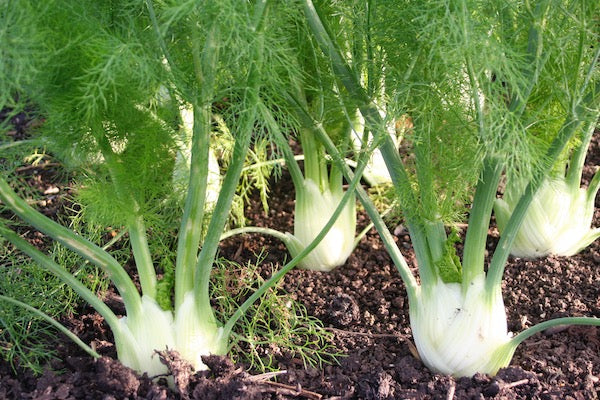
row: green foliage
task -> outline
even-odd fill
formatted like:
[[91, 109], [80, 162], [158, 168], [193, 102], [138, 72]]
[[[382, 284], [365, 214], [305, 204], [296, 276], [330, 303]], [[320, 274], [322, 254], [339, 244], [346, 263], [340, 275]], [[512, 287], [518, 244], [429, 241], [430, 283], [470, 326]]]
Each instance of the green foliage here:
[[[0, 294], [23, 301], [57, 319], [65, 315], [74, 313], [79, 297], [66, 285], [57, 278], [41, 268], [3, 239], [0, 245]], [[0, 301], [0, 356], [14, 367], [30, 369], [35, 373], [41, 373], [46, 363], [57, 355], [56, 350], [48, 346], [48, 341], [58, 333], [39, 317], [7, 302]], [[1, 168], [3, 173], [12, 178], [13, 183], [18, 184], [21, 195], [37, 206], [45, 206], [49, 197], [40, 192], [39, 188], [33, 186], [37, 181], [31, 173], [37, 169], [43, 173], [45, 164], [55, 163], [55, 159], [41, 150], [34, 141], [23, 141], [14, 146], [3, 147]], [[6, 209], [2, 206], [2, 217], [1, 224], [9, 224], [19, 230], [40, 247], [46, 247], [55, 253], [55, 257], [66, 265], [82, 267], [73, 270], [92, 286], [99, 288], [100, 280], [94, 271], [84, 265], [81, 259], [75, 260], [62, 253], [60, 247], [54, 245], [41, 235], [30, 234], [28, 227], [13, 220], [8, 220]], [[62, 170], [54, 171], [54, 180], [64, 181], [69, 177]], [[65, 221], [74, 214], [74, 210], [63, 210]], [[3, 140], [1, 146], [6, 146], [9, 142]]]
[[18, 97], [24, 88], [31, 84], [33, 77], [37, 74], [40, 60], [35, 57], [42, 43], [37, 40], [39, 37], [32, 22], [32, 11], [28, 4], [17, 5], [16, 2], [4, 1], [0, 4], [0, 110], [7, 111], [7, 107], [17, 112], [25, 105]]
[[[242, 317], [235, 328], [231, 346], [234, 359], [247, 364], [251, 369], [263, 372], [278, 369], [278, 359], [285, 357], [299, 358], [305, 365], [318, 367], [335, 361], [341, 355], [333, 343], [333, 334], [325, 329], [319, 320], [309, 315], [304, 307], [278, 285], [270, 288]], [[219, 260], [213, 274], [213, 296], [217, 304], [217, 314], [224, 317], [233, 313], [246, 298], [265, 282], [261, 272], [264, 257], [260, 254], [255, 262], [249, 262], [243, 266], [224, 259]]]
[[269, 181], [272, 175], [277, 175], [280, 171], [280, 167], [277, 163], [269, 162], [270, 156], [270, 145], [266, 140], [260, 139], [254, 144], [253, 148], [249, 149], [245, 165], [232, 203], [231, 216], [232, 221], [231, 225], [242, 227], [246, 225], [245, 208], [249, 204], [251, 196], [254, 190], [258, 191], [259, 196], [264, 212], [267, 213], [269, 208], [268, 200], [269, 198]]
[[[58, 319], [67, 313], [72, 313], [77, 300], [72, 291], [57, 278], [42, 270], [29, 259], [13, 249], [10, 245], [3, 241], [0, 247], [0, 293], [6, 296], [21, 299], [28, 304], [41, 310], [53, 317]], [[0, 300], [0, 357], [15, 367], [32, 369], [36, 373], [41, 373], [45, 364], [51, 359], [57, 356], [57, 352], [48, 346], [48, 340], [56, 334], [55, 330], [38, 317], [26, 312], [21, 308]]]
[[461, 239], [458, 234], [457, 230], [453, 228], [448, 236], [443, 250], [441, 259], [437, 262], [436, 266], [438, 269], [439, 275], [443, 282], [448, 283], [452, 282], [459, 283], [462, 281], [462, 267], [460, 259], [457, 254], [455, 245], [460, 242]]

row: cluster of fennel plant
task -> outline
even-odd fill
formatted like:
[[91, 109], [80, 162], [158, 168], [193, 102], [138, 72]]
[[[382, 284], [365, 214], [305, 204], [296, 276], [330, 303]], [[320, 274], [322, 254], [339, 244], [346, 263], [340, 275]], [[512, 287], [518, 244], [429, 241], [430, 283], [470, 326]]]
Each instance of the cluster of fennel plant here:
[[[127, 316], [119, 318], [60, 264], [25, 241], [3, 220], [0, 234], [35, 261], [64, 280], [104, 317], [114, 334], [118, 355], [125, 364], [154, 376], [167, 372], [154, 355], [154, 350], [175, 349], [197, 369], [203, 368], [201, 355], [226, 353], [233, 327], [257, 298], [315, 249], [358, 196], [382, 238], [407, 287], [412, 330], [421, 360], [433, 370], [458, 376], [495, 372], [508, 364], [518, 344], [543, 329], [562, 323], [600, 325], [599, 319], [579, 317], [546, 321], [512, 337], [508, 330], [500, 287], [505, 263], [530, 202], [570, 140], [597, 120], [599, 102], [597, 4], [578, 1], [546, 0], [534, 5], [510, 1], [488, 4], [466, 0], [330, 2], [240, 2], [234, 0], [203, 4], [147, 1], [143, 4], [52, 1], [42, 4], [25, 1], [6, 4], [7, 14], [24, 23], [30, 36], [0, 32], [33, 58], [24, 66], [25, 76], [5, 62], [0, 65], [11, 73], [0, 84], [10, 92], [20, 94], [41, 108], [48, 145], [57, 153], [88, 167], [89, 178], [81, 195], [100, 220], [126, 227], [140, 281], [141, 293], [118, 261], [103, 249], [33, 210], [4, 179], [0, 179], [0, 199], [16, 216], [106, 272], [123, 298]], [[323, 196], [333, 180], [336, 199], [311, 235], [280, 235], [295, 256], [221, 323], [211, 305], [209, 278], [234, 195], [252, 140], [268, 133], [283, 154], [299, 196]], [[177, 240], [172, 310], [162, 297], [148, 241], [153, 228], [161, 225], [160, 200], [170, 193], [178, 144], [174, 121], [181, 121], [182, 106], [193, 114], [189, 176]], [[383, 156], [416, 253], [419, 281], [412, 273], [376, 209], [358, 182], [376, 145]], [[232, 154], [204, 235], [212, 112], [217, 102], [224, 106], [222, 118], [233, 139]], [[503, 174], [510, 178], [518, 172], [528, 184], [516, 203], [489, 264], [485, 266], [486, 239], [496, 195]], [[533, 146], [529, 128], [540, 113], [533, 98], [549, 91], [565, 97], [560, 124], [545, 146]], [[355, 171], [345, 162], [357, 109], [365, 122]], [[283, 132], [291, 126], [298, 134], [305, 155], [304, 176]], [[412, 126], [403, 139], [403, 156], [388, 131], [389, 123], [410, 118]], [[460, 255], [455, 246], [461, 240], [456, 227], [468, 213], [468, 226]], [[331, 133], [343, 125], [342, 141]], [[342, 174], [348, 183], [347, 191], [341, 191]], [[333, 163], [329, 172], [324, 162], [329, 157]], [[302, 189], [309, 180], [317, 189]]]
[[[493, 5], [467, 1], [402, 2], [368, 1], [360, 8], [331, 12], [319, 1], [303, 0], [304, 12], [314, 38], [331, 61], [331, 73], [335, 74], [366, 120], [368, 129], [382, 141], [380, 148], [391, 176], [416, 255], [419, 277], [417, 281], [367, 196], [359, 189], [358, 196], [375, 224], [407, 287], [412, 332], [420, 358], [432, 370], [457, 376], [469, 376], [477, 372], [493, 374], [509, 363], [516, 348], [523, 340], [548, 327], [560, 324], [581, 324], [600, 325], [600, 319], [583, 317], [561, 318], [541, 323], [513, 336], [508, 331], [501, 290], [502, 275], [515, 235], [536, 192], [571, 138], [596, 122], [600, 103], [599, 58], [597, 25], [593, 17], [598, 11], [598, 5], [575, 1], [544, 1], [537, 4], [504, 2]], [[365, 48], [381, 49], [386, 61], [386, 97], [415, 122], [411, 137], [412, 157], [402, 157], [389, 137], [369, 87], [362, 82], [344, 48], [344, 43], [361, 23], [352, 19], [366, 20]], [[528, 184], [515, 207], [489, 263], [485, 265], [486, 240], [497, 190], [503, 174], [511, 175], [516, 171], [527, 177]], [[549, 89], [546, 85], [553, 85], [549, 90], [567, 99], [561, 117], [562, 122], [548, 145], [534, 153], [529, 127], [537, 113], [529, 108], [537, 103], [530, 99]], [[451, 225], [460, 220], [456, 209], [469, 202], [467, 227], [460, 258], [454, 243], [459, 240]], [[342, 157], [316, 120], [313, 128], [342, 169]], [[307, 109], [297, 102], [307, 119], [311, 118]], [[344, 172], [349, 179], [352, 173], [346, 168]], [[352, 21], [341, 25], [339, 19]], [[395, 19], [403, 23], [388, 24]]]
[[[233, 328], [254, 302], [317, 245], [338, 218], [358, 182], [356, 178], [315, 240], [236, 307], [226, 321], [218, 321], [211, 305], [210, 277], [218, 246], [251, 142], [265, 133], [273, 118], [272, 96], [282, 84], [272, 80], [276, 68], [289, 69], [285, 54], [278, 53], [279, 24], [288, 19], [265, 0], [251, 3], [232, 1], [211, 5], [193, 3], [155, 4], [150, 0], [139, 4], [124, 2], [108, 5], [91, 2], [24, 2], [4, 4], [8, 15], [15, 14], [31, 31], [31, 37], [22, 36], [23, 31], [8, 29], [2, 32], [5, 43], [23, 42], [37, 60], [24, 80], [15, 75], [4, 76], [2, 82], [12, 93], [36, 105], [45, 119], [40, 132], [47, 147], [74, 168], [84, 169], [86, 177], [78, 195], [96, 220], [114, 226], [122, 226], [128, 237], [139, 282], [139, 289], [121, 262], [93, 242], [36, 211], [0, 177], [0, 200], [15, 216], [106, 273], [122, 299], [126, 316], [120, 318], [56, 259], [34, 247], [13, 229], [14, 225], [4, 218], [0, 226], [0, 235], [42, 267], [60, 278], [103, 317], [114, 336], [118, 358], [127, 366], [155, 377], [169, 372], [154, 353], [158, 350], [175, 350], [197, 370], [204, 368], [202, 355], [227, 353]], [[233, 141], [230, 160], [204, 234], [209, 164], [209, 142], [212, 126], [213, 106], [219, 102]], [[174, 191], [172, 178], [180, 145], [181, 108], [191, 104], [193, 116], [188, 185], [182, 209], [163, 214], [164, 200]], [[180, 217], [175, 254], [172, 292], [158, 277], [155, 265], [166, 261], [155, 259], [151, 249], [152, 231], [169, 225], [174, 214]], [[30, 308], [16, 299], [2, 298], [19, 306]], [[92, 356], [98, 356], [94, 350], [80, 343]]]

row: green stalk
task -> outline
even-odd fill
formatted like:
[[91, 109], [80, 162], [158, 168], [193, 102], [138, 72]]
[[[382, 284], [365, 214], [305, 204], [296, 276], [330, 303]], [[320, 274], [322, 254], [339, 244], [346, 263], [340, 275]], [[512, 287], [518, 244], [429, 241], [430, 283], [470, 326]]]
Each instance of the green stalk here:
[[30, 139], [31, 140], [22, 140], [6, 143], [0, 145], [0, 151], [3, 150], [10, 149], [8, 148], [16, 147], [21, 145], [33, 143], [35, 141]]
[[542, 322], [523, 331], [511, 339], [511, 343], [514, 343], [514, 347], [516, 347], [525, 340], [532, 336], [549, 328], [550, 328], [562, 325], [573, 325], [600, 326], [600, 318], [588, 317], [563, 317]]
[[[206, 236], [196, 264], [196, 270], [192, 288], [196, 294], [200, 309], [205, 310], [210, 309], [209, 283], [210, 279], [210, 274], [220, 239], [229, 215], [229, 207], [235, 193], [249, 146], [254, 126], [254, 117], [256, 113], [256, 107], [246, 111], [240, 132], [236, 139], [230, 165], [224, 178], [220, 193], [208, 227]], [[257, 93], [247, 95], [249, 99], [259, 102]], [[253, 92], [257, 91], [257, 87], [248, 90]]]
[[262, 61], [262, 49], [261, 32], [267, 9], [267, 0], [256, 2], [253, 22], [259, 42], [254, 49], [253, 58], [248, 75], [247, 86], [243, 100], [243, 104], [249, 105], [249, 109], [243, 111], [240, 120], [240, 129], [235, 142], [230, 165], [223, 181], [222, 187], [209, 224], [208, 231], [206, 236], [196, 264], [196, 273], [194, 279], [194, 291], [198, 308], [212, 315], [206, 317], [215, 319], [210, 303], [209, 286], [210, 275], [222, 232], [229, 216], [230, 205], [236, 190], [254, 129], [259, 104], [260, 78], [259, 74]]
[[334, 192], [341, 192], [343, 189], [343, 175], [341, 171], [336, 165], [332, 165], [330, 169], [328, 186], [329, 186], [331, 191]]
[[0, 294], [0, 301], [4, 301], [15, 305], [23, 308], [35, 314], [53, 326], [65, 335], [74, 342], [87, 353], [91, 356], [97, 359], [101, 357], [98, 353], [80, 339], [73, 333], [64, 326], [54, 319], [49, 316], [45, 313], [40, 310], [33, 307], [27, 304], [12, 298]]
[[327, 187], [327, 175], [326, 171], [323, 171], [324, 163], [324, 158], [319, 145], [312, 136], [312, 132], [303, 127], [301, 127], [299, 131], [300, 142], [304, 155], [304, 175], [306, 179], [310, 179], [316, 183], [322, 191], [324, 187]]
[[208, 170], [210, 123], [211, 104], [200, 107], [194, 106], [194, 120], [189, 181], [182, 219], [179, 231], [175, 272], [175, 310], [183, 303], [185, 294], [193, 289], [195, 269], [202, 233], [207, 184]]
[[[432, 166], [430, 147], [431, 149], [429, 130], [427, 126], [423, 126], [418, 140], [414, 140], [414, 148], [416, 167], [415, 166], [417, 180], [419, 189], [419, 198], [420, 202], [419, 209], [426, 217], [429, 223], [438, 220], [437, 215], [437, 204], [436, 195], [434, 191], [434, 184], [431, 172]], [[421, 121], [415, 120], [415, 126], [419, 126]]]
[[589, 184], [588, 187], [587, 191], [588, 201], [592, 201], [596, 196], [600, 188], [600, 169], [598, 170], [597, 170]]
[[[353, 248], [354, 249], [356, 248], [362, 239], [375, 225], [373, 222], [370, 222], [356, 237], [354, 241]], [[383, 219], [387, 214], [393, 210], [393, 206], [392, 206], [388, 208], [383, 212], [380, 215]]]
[[142, 293], [154, 298], [156, 297], [156, 288], [157, 280], [152, 259], [147, 241], [146, 232], [143, 216], [139, 214], [139, 206], [133, 195], [129, 191], [119, 178], [114, 166], [119, 165], [119, 161], [115, 159], [115, 154], [106, 135], [101, 135], [98, 140], [99, 147], [104, 158], [113, 184], [114, 189], [120, 199], [131, 204], [131, 216], [126, 226], [129, 234], [136, 267], [141, 282]]
[[207, 185], [211, 123], [212, 100], [215, 82], [215, 76], [218, 60], [218, 33], [215, 25], [208, 35], [203, 50], [198, 47], [199, 40], [196, 39], [193, 57], [196, 76], [199, 85], [202, 89], [200, 105], [194, 105], [194, 118], [189, 183], [179, 232], [175, 272], [175, 310], [183, 303], [185, 294], [194, 288], [195, 271], [202, 232]]
[[515, 115], [522, 115], [530, 95], [538, 79], [539, 74], [549, 57], [550, 53], [543, 54], [543, 44], [542, 35], [545, 24], [545, 15], [549, 8], [549, 1], [542, 1], [537, 4], [533, 13], [533, 21], [529, 30], [527, 54], [529, 67], [527, 71], [529, 85], [522, 92], [515, 90], [509, 105], [509, 112], [515, 113]]
[[99, 313], [106, 321], [113, 331], [117, 331], [118, 327], [118, 319], [109, 307], [104, 303], [89, 289], [64, 268], [55, 262], [49, 257], [41, 252], [13, 231], [0, 223], [0, 235], [4, 237], [18, 249], [23, 252], [40, 265], [55, 275], [70, 287]]
[[280, 240], [285, 243], [289, 242], [289, 238], [284, 234], [279, 231], [270, 228], [260, 227], [242, 227], [238, 228], [229, 230], [221, 235], [220, 240], [221, 241], [238, 234], [255, 233], [264, 234], [272, 236]]
[[[486, 290], [491, 296], [495, 287], [500, 287], [505, 265], [510, 253], [510, 249], [526, 214], [528, 208], [533, 199], [536, 192], [544, 181], [548, 172], [551, 168], [551, 164], [540, 167], [535, 171], [531, 179], [513, 212], [501, 237], [492, 258], [486, 280]], [[600, 83], [597, 83], [587, 96], [574, 105], [572, 112], [561, 128], [557, 136], [551, 144], [544, 158], [547, 162], [551, 163], [556, 160], [582, 123], [590, 118], [589, 111], [598, 105], [600, 98]], [[595, 112], [592, 117], [596, 116]]]
[[270, 110], [265, 107], [261, 107], [261, 116], [266, 123], [274, 138], [274, 140], [279, 150], [283, 152], [284, 162], [287, 167], [291, 177], [293, 184], [295, 188], [302, 188], [303, 186], [304, 177], [299, 165], [298, 160], [305, 159], [304, 155], [295, 156], [287, 141], [286, 137], [284, 136], [274, 118]]
[[168, 65], [168, 71], [177, 83], [176, 85], [181, 92], [186, 96], [193, 97], [193, 94], [185, 84], [185, 79], [182, 79], [182, 74], [176, 64], [174, 63], [160, 29], [154, 8], [152, 0], [147, 0], [145, 1], [148, 11], [148, 15], [151, 21], [153, 30], [154, 30], [158, 44]]
[[566, 176], [566, 181], [569, 187], [573, 190], [580, 187], [581, 185], [582, 174], [586, 156], [587, 154], [592, 137], [595, 131], [600, 113], [596, 113], [596, 116], [590, 119], [588, 127], [585, 131], [580, 143], [577, 147], [570, 159]]
[[484, 273], [486, 242], [491, 216], [499, 182], [503, 171], [503, 164], [500, 160], [493, 158], [486, 158], [483, 162], [483, 166], [472, 203], [464, 245], [463, 256], [463, 274], [462, 287], [465, 292], [473, 280], [477, 276]]
[[99, 247], [45, 216], [31, 207], [13, 191], [5, 180], [0, 177], [0, 198], [16, 215], [43, 233], [77, 253], [90, 262], [107, 272], [123, 299], [127, 314], [133, 315], [141, 313], [141, 300], [136, 287], [127, 273], [119, 263], [108, 253]]
[[376, 79], [379, 75], [375, 73], [374, 53], [372, 41], [371, 20], [375, 18], [376, 11], [375, 0], [367, 0], [365, 4], [366, 10], [366, 17], [364, 29], [366, 33], [365, 39], [367, 72], [367, 95], [375, 95], [375, 92], [377, 84]]
[[147, 235], [143, 217], [137, 214], [127, 226], [131, 244], [143, 294], [155, 299], [157, 292], [157, 282], [156, 273], [150, 252], [149, 246], [147, 240]]

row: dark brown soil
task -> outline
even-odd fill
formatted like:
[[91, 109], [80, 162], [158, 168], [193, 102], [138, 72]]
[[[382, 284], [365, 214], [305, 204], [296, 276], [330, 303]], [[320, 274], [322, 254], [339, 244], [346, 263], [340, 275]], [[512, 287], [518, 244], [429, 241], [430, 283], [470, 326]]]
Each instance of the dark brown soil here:
[[[179, 395], [169, 389], [164, 381], [154, 383], [146, 377], [140, 377], [111, 358], [115, 353], [100, 317], [85, 308], [74, 320], [64, 322], [86, 341], [95, 343], [100, 353], [107, 356], [95, 361], [60, 335], [52, 346], [59, 348], [63, 357], [50, 365], [47, 372], [37, 377], [26, 371], [13, 372], [7, 363], [0, 361], [0, 399], [347, 399], [597, 399], [600, 388], [600, 330], [592, 327], [563, 327], [532, 337], [519, 347], [510, 366], [500, 371], [496, 377], [480, 375], [458, 379], [432, 373], [416, 358], [408, 318], [408, 307], [402, 282], [375, 232], [369, 232], [345, 265], [329, 273], [295, 270], [284, 278], [284, 288], [305, 306], [309, 313], [319, 318], [334, 333], [336, 346], [346, 355], [336, 364], [306, 370], [298, 359], [283, 358], [278, 361], [283, 373], [271, 380], [271, 375], [248, 372], [225, 357], [209, 357], [206, 361], [212, 370], [193, 375], [172, 355], [163, 355], [178, 377]], [[517, 332], [538, 322], [561, 316], [600, 316], [600, 243], [596, 242], [580, 254], [571, 258], [552, 257], [535, 261], [509, 259], [503, 284], [510, 331]], [[285, 231], [292, 231], [293, 187], [285, 177], [272, 186], [271, 209], [266, 217], [257, 201], [248, 208], [248, 216], [252, 223]], [[222, 244], [222, 255], [238, 261], [247, 261], [263, 250], [269, 253], [264, 263], [280, 263], [288, 256], [283, 245], [274, 239], [253, 235], [230, 238]], [[414, 268], [414, 258], [407, 233], [398, 228], [396, 232], [396, 242]], [[588, 165], [600, 165], [600, 147], [594, 142]], [[492, 228], [488, 245], [493, 249], [498, 234]], [[600, 210], [596, 210], [594, 225], [600, 225]], [[367, 219], [360, 213], [359, 226], [366, 226]]]

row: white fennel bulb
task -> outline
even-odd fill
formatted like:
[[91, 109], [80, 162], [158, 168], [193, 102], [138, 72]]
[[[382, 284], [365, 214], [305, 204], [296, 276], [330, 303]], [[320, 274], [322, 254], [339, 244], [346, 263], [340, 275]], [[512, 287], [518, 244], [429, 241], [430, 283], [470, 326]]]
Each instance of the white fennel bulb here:
[[[571, 187], [563, 177], [556, 177], [545, 181], [541, 187], [536, 193], [528, 209], [511, 249], [511, 254], [516, 257], [535, 258], [549, 255], [570, 256], [579, 252], [600, 236], [600, 228], [592, 229], [591, 225], [594, 212], [595, 193], [590, 190], [578, 187]], [[495, 211], [499, 232], [503, 231], [518, 202], [519, 197], [510, 192], [505, 194], [504, 199], [497, 199], [495, 205]]]
[[227, 338], [223, 334], [223, 328], [218, 326], [211, 313], [203, 313], [200, 307], [197, 306], [193, 292], [189, 292], [184, 296], [184, 300], [178, 309], [175, 317], [174, 332], [176, 349], [182, 357], [182, 358], [190, 362], [196, 371], [208, 369], [200, 357], [212, 354], [224, 355], [227, 350]]
[[[303, 182], [303, 188], [297, 192], [295, 208], [294, 234], [286, 233], [288, 240], [286, 244], [293, 258], [309, 245], [325, 225], [341, 201], [344, 193], [341, 187], [337, 188], [330, 187], [323, 190], [312, 180], [307, 178]], [[354, 240], [356, 228], [356, 206], [353, 196], [347, 203], [336, 221], [327, 234], [315, 248], [299, 263], [299, 267], [307, 269], [322, 271], [329, 271], [345, 263], [354, 248]]]
[[119, 321], [120, 326], [118, 330], [113, 332], [119, 360], [126, 366], [152, 377], [169, 373], [167, 367], [161, 363], [156, 351], [171, 350], [175, 348], [175, 341], [173, 329], [173, 312], [162, 310], [155, 300], [147, 296], [142, 296], [141, 312], [139, 315], [123, 317]]
[[173, 350], [178, 352], [183, 359], [189, 362], [196, 371], [207, 369], [200, 357], [211, 354], [225, 354], [227, 347], [227, 338], [223, 336], [223, 329], [218, 327], [211, 314], [202, 313], [195, 303], [193, 293], [189, 292], [185, 297], [184, 301], [173, 319], [173, 312], [161, 309], [155, 300], [147, 296], [142, 296], [141, 311], [139, 315], [123, 317], [119, 321], [119, 328], [114, 331], [115, 341], [119, 360], [125, 365], [141, 373], [146, 373], [151, 377], [168, 374], [168, 369], [160, 360], [157, 351]]
[[460, 283], [444, 283], [440, 280], [428, 290], [421, 289], [418, 293], [416, 304], [410, 304], [410, 321], [413, 335], [420, 358], [427, 367], [437, 372], [458, 377], [469, 376], [479, 373], [495, 374], [498, 369], [507, 365], [512, 357], [511, 335], [507, 331], [506, 314], [502, 297], [499, 288], [492, 297], [486, 294], [483, 274], [474, 280], [464, 293]]

